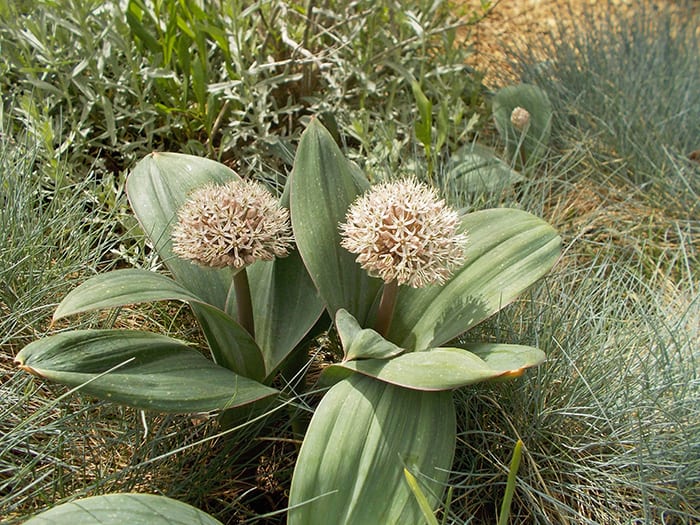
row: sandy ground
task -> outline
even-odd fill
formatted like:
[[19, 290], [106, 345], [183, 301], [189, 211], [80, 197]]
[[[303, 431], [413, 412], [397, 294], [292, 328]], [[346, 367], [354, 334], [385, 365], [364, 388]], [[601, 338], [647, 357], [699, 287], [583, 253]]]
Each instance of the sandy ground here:
[[[486, 18], [470, 29], [464, 36], [474, 47], [475, 52], [472, 65], [486, 74], [484, 82], [489, 86], [501, 85], [514, 80], [508, 68], [503, 43], [516, 43], [523, 46], [535, 46], [542, 38], [551, 36], [558, 38], [560, 29], [575, 26], [582, 13], [591, 11], [599, 17], [609, 12], [618, 14], [625, 13], [639, 6], [639, 0], [499, 0], [493, 2], [492, 10]], [[480, 0], [456, 0], [458, 4], [471, 11], [479, 9]], [[676, 4], [673, 0], [647, 0], [647, 5], [652, 9], [659, 6]], [[700, 6], [700, 1], [695, 2]]]

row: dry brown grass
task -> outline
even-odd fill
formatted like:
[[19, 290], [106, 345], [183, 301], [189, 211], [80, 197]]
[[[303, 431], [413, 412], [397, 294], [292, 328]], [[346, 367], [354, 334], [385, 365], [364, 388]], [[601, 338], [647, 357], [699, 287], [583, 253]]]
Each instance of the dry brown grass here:
[[[475, 52], [470, 63], [476, 70], [485, 74], [484, 83], [489, 87], [498, 87], [518, 80], [510, 67], [507, 51], [508, 47], [536, 47], [542, 39], [558, 39], [565, 36], [566, 31], [576, 27], [577, 21], [582, 14], [591, 12], [600, 17], [609, 13], [619, 16], [629, 14], [639, 3], [635, 0], [495, 0], [489, 14], [478, 24], [465, 29], [463, 36], [473, 47]], [[481, 0], [456, 0], [455, 4], [466, 7], [467, 11], [478, 10]], [[668, 0], [647, 0], [648, 6], [652, 9], [675, 4]]]

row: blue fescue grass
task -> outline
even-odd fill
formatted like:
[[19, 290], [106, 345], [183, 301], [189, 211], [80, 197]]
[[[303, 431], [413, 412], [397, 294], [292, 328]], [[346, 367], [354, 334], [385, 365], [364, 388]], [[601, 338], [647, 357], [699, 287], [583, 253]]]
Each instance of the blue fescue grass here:
[[[590, 157], [589, 162], [602, 168], [601, 175], [627, 180], [650, 195], [651, 200], [664, 197], [664, 210], [698, 213], [697, 202], [700, 191], [700, 179], [688, 155], [700, 148], [700, 34], [697, 30], [699, 16], [696, 2], [684, 1], [653, 6], [650, 2], [636, 1], [624, 12], [613, 6], [591, 10], [579, 17], [575, 28], [558, 27], [558, 36], [551, 36], [528, 48], [512, 49], [513, 67], [522, 81], [537, 84], [549, 94], [557, 116], [553, 122], [556, 145], [560, 150], [583, 148]], [[568, 15], [562, 8], [562, 20]]]
[[516, 191], [485, 198], [484, 205], [506, 204], [525, 208], [548, 218], [561, 232], [566, 246], [559, 265], [525, 300], [507, 309], [480, 327], [483, 338], [499, 332], [499, 339], [538, 345], [548, 353], [547, 363], [519, 382], [459, 392], [463, 424], [453, 480], [456, 495], [449, 513], [455, 523], [491, 523], [506, 480], [507, 459], [518, 437], [525, 445], [511, 523], [631, 524], [654, 523], [697, 523], [700, 518], [700, 309], [698, 262], [700, 168], [687, 156], [697, 146], [700, 98], [697, 16], [683, 3], [656, 12], [641, 4], [624, 16], [610, 8], [602, 18], [590, 14], [579, 21], [578, 29], [568, 29], [561, 40], [547, 41], [528, 49], [512, 49], [513, 65], [523, 80], [545, 89], [555, 108], [553, 139], [549, 159]]

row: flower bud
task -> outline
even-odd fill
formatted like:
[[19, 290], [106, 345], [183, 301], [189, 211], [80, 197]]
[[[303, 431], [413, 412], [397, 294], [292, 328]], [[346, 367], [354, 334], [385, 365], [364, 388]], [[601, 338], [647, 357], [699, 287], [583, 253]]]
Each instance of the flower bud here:
[[525, 108], [517, 107], [513, 109], [511, 115], [510, 120], [514, 127], [522, 132], [527, 127], [530, 121], [530, 114]]

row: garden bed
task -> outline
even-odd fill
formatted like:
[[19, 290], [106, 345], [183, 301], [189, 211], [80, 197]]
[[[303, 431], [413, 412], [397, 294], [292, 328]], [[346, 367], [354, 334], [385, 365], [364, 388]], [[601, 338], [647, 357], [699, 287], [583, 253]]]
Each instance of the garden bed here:
[[[688, 155], [700, 145], [700, 68], [697, 2], [559, 2], [502, 0], [478, 24], [463, 28], [453, 17], [455, 10], [478, 11], [479, 3], [418, 2], [412, 11], [392, 0], [350, 9], [341, 1], [307, 14], [301, 5], [275, 0], [239, 11], [154, 14], [149, 3], [131, 2], [128, 18], [121, 2], [39, 2], [30, 13], [14, 3], [0, 9], [2, 110], [0, 114], [0, 225], [5, 233], [0, 242], [0, 514], [9, 523], [21, 523], [34, 514], [78, 497], [121, 492], [159, 493], [194, 505], [225, 523], [284, 524], [291, 478], [306, 424], [322, 396], [316, 389], [300, 395], [293, 405], [226, 434], [211, 415], [171, 415], [122, 407], [71, 391], [18, 370], [12, 359], [29, 343], [71, 328], [141, 328], [170, 336], [208, 353], [206, 341], [188, 307], [170, 301], [51, 320], [56, 305], [79, 283], [113, 269], [139, 268], [169, 275], [156, 251], [140, 230], [123, 191], [128, 172], [154, 150], [170, 150], [216, 159], [279, 194], [292, 168], [295, 151], [312, 115], [317, 114], [345, 155], [374, 183], [411, 174], [438, 188], [452, 205], [464, 212], [505, 206], [550, 222], [563, 240], [563, 253], [553, 270], [519, 299], [453, 343], [504, 341], [543, 349], [548, 360], [511, 382], [460, 388], [454, 395], [458, 426], [456, 453], [447, 483], [451, 497], [435, 510], [444, 523], [493, 523], [500, 508], [514, 446], [519, 438], [525, 443], [511, 513], [513, 524], [700, 523], [700, 355], [700, 222], [700, 170]], [[529, 164], [493, 124], [492, 104], [500, 87], [521, 82], [537, 85], [548, 96], [553, 113], [546, 153]], [[477, 192], [453, 178], [456, 162], [475, 141], [498, 162], [509, 184]], [[341, 354], [340, 342], [328, 319], [324, 331], [308, 343], [309, 383]], [[207, 42], [180, 33], [184, 51], [170, 47], [181, 23]], [[218, 36], [222, 30], [236, 35], [236, 51]], [[171, 1], [161, 9], [186, 10], [185, 3]]]

